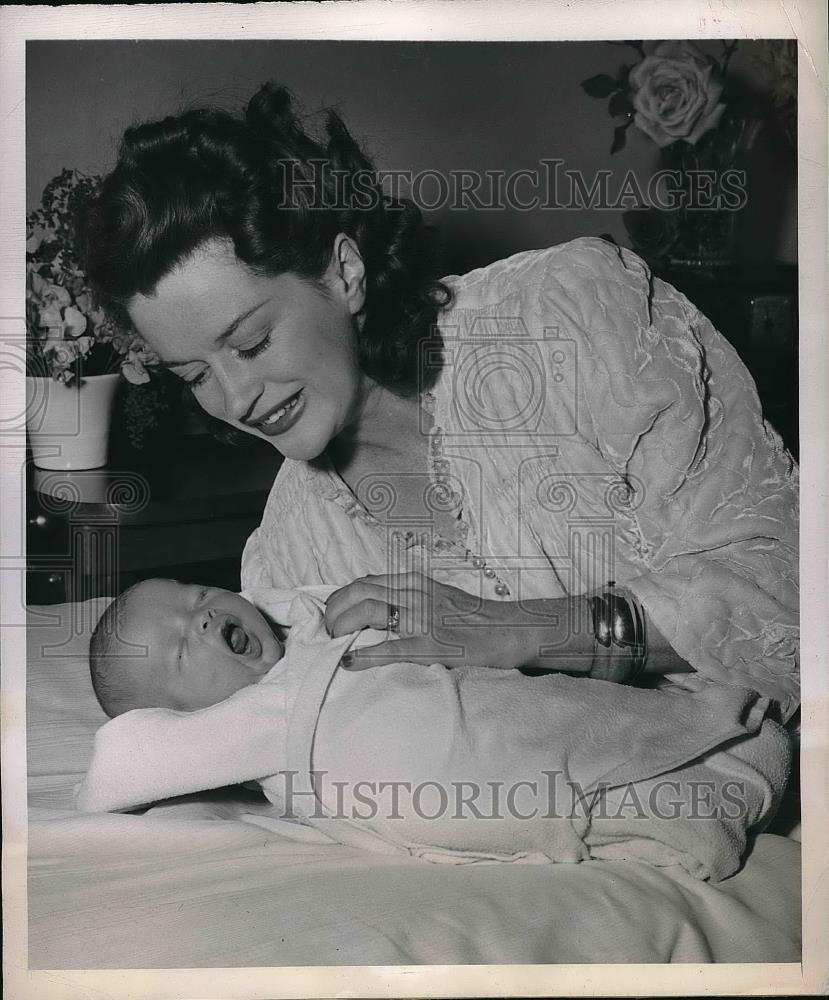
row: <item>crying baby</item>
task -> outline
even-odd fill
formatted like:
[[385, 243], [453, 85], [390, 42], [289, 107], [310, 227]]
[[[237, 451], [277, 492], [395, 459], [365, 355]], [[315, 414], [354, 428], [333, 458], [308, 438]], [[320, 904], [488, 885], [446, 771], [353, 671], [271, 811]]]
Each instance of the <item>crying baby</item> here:
[[[285, 631], [241, 595], [221, 589], [163, 579], [150, 579], [132, 586], [109, 605], [94, 630], [90, 646], [90, 665], [93, 688], [100, 704], [110, 718], [138, 708], [167, 708], [180, 711], [194, 711], [219, 703], [244, 687], [259, 682], [283, 656]], [[136, 655], [124, 655], [125, 648], [133, 649]]]
[[[329, 589], [250, 592], [247, 597], [221, 590], [157, 579], [140, 583], [112, 602], [95, 629], [90, 655], [95, 692], [110, 719], [97, 733], [89, 771], [76, 793], [76, 806], [83, 813], [132, 809], [206, 790], [257, 782], [278, 818], [294, 818], [353, 848], [405, 854], [441, 862], [631, 860], [682, 866], [697, 878], [723, 879], [738, 869], [749, 831], [761, 829], [773, 814], [788, 773], [789, 746], [782, 728], [765, 718], [768, 700], [742, 688], [714, 687], [680, 695], [558, 674], [527, 678], [512, 670], [419, 666], [403, 661], [365, 672], [338, 669], [350, 646], [384, 641], [384, 632], [330, 638], [323, 620]], [[699, 823], [693, 813], [695, 788], [710, 786], [716, 814]], [[739, 780], [744, 802], [736, 815], [725, 810], [730, 779]], [[659, 796], [666, 791], [679, 813], [665, 817]], [[623, 807], [632, 791], [643, 809], [630, 816]], [[482, 799], [497, 787], [507, 798], [497, 806]], [[424, 789], [437, 796], [439, 809], [422, 801]], [[456, 795], [476, 792], [471, 811]], [[512, 808], [511, 794], [531, 795]], [[384, 797], [389, 788], [396, 789], [391, 808]]]

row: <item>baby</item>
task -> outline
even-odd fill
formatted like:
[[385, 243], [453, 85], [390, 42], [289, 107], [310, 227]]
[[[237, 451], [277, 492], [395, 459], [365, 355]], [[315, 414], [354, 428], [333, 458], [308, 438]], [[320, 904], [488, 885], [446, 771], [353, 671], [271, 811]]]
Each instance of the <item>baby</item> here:
[[[342, 671], [342, 658], [350, 647], [384, 641], [384, 632], [330, 638], [323, 620], [329, 588], [250, 592], [252, 600], [224, 590], [155, 579], [133, 586], [109, 606], [94, 631], [89, 658], [98, 700], [111, 719], [98, 731], [89, 771], [76, 793], [76, 807], [86, 812], [130, 809], [208, 789], [257, 782], [279, 818], [299, 819], [347, 846], [443, 861], [635, 859], [661, 865], [680, 864], [697, 877], [719, 879], [737, 870], [748, 832], [771, 817], [786, 779], [789, 749], [783, 731], [765, 719], [767, 701], [744, 689], [713, 688], [681, 696], [555, 674], [533, 679], [511, 671], [392, 663], [380, 670]], [[690, 809], [699, 785], [711, 787], [717, 818], [699, 824], [690, 813], [665, 814], [664, 805]], [[728, 812], [728, 779], [739, 777], [742, 800], [736, 814]], [[624, 805], [633, 790], [639, 798], [632, 817]]]
[[[286, 630], [255, 605], [238, 594], [216, 588], [182, 584], [174, 580], [150, 579], [133, 586], [107, 607], [91, 638], [90, 660], [93, 685], [98, 700], [110, 718], [136, 708], [166, 708], [183, 711], [194, 711], [221, 702], [238, 690], [261, 680], [283, 656]], [[614, 677], [612, 671], [601, 670], [602, 679], [628, 684], [622, 676]], [[521, 670], [530, 676], [547, 671]]]
[[216, 588], [184, 584], [168, 579], [150, 579], [134, 585], [109, 605], [96, 626], [90, 645], [90, 667], [94, 691], [103, 709], [111, 718], [137, 708], [167, 708], [182, 711], [194, 711], [221, 702], [238, 690], [261, 680], [284, 655], [284, 632], [249, 601], [238, 594]]
[[219, 703], [243, 687], [259, 682], [283, 656], [286, 630], [238, 593], [165, 579], [150, 579], [134, 585], [111, 603], [102, 616], [91, 638], [90, 663], [93, 686], [100, 705], [111, 718], [137, 708], [166, 708], [182, 711], [194, 711]]

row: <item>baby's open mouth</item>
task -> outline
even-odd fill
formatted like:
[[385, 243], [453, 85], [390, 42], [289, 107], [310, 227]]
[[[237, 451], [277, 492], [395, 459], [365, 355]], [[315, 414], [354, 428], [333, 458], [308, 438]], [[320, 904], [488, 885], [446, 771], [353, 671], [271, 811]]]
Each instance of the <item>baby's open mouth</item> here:
[[226, 644], [231, 651], [238, 655], [244, 655], [250, 650], [251, 644], [251, 639], [243, 627], [235, 623], [228, 621], [222, 628], [222, 636]]

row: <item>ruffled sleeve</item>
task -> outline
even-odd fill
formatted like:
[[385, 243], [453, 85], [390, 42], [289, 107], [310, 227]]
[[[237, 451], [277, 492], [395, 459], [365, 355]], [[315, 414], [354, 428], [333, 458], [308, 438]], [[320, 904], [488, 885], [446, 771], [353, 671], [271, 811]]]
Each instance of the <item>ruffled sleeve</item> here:
[[261, 526], [251, 533], [247, 540], [243, 551], [241, 565], [241, 577], [244, 590], [252, 589], [267, 588], [275, 586], [269, 564], [265, 554], [266, 542], [262, 537], [263, 533]]
[[243, 590], [280, 589], [321, 582], [316, 579], [304, 579], [302, 569], [312, 560], [310, 556], [313, 541], [305, 523], [306, 498], [303, 493], [303, 477], [301, 464], [286, 459], [280, 467], [267, 501], [260, 526], [251, 533], [246, 542], [241, 558], [241, 582]]
[[754, 382], [733, 348], [683, 295], [671, 286], [651, 276], [645, 264], [632, 252], [593, 239], [580, 241], [568, 258], [566, 278], [554, 275], [540, 292], [560, 318], [563, 309], [577, 345], [577, 399], [580, 434], [633, 489], [630, 518], [640, 570], [626, 580], [659, 630], [697, 671], [689, 685], [710, 681], [751, 688], [778, 701], [786, 719], [793, 713], [799, 701], [798, 470], [776, 432], [764, 421]]

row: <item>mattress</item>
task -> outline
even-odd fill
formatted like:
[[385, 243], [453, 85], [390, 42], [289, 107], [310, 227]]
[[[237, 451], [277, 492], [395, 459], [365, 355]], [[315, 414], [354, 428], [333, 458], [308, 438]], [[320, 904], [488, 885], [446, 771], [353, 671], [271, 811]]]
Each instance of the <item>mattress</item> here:
[[524, 865], [488, 863], [446, 867], [419, 859], [367, 853], [328, 841], [311, 829], [276, 818], [259, 793], [239, 787], [164, 802], [138, 814], [79, 815], [72, 808], [72, 792], [90, 760], [94, 731], [106, 720], [93, 695], [87, 667], [87, 640], [105, 600], [29, 609], [27, 681], [29, 968], [34, 969], [149, 969], [340, 965], [474, 965], [498, 963], [619, 963], [798, 962], [800, 958], [800, 845], [796, 836], [767, 832], [756, 835], [741, 871], [716, 885], [696, 880], [678, 867], [659, 868], [636, 862], [587, 861], [576, 864]]

